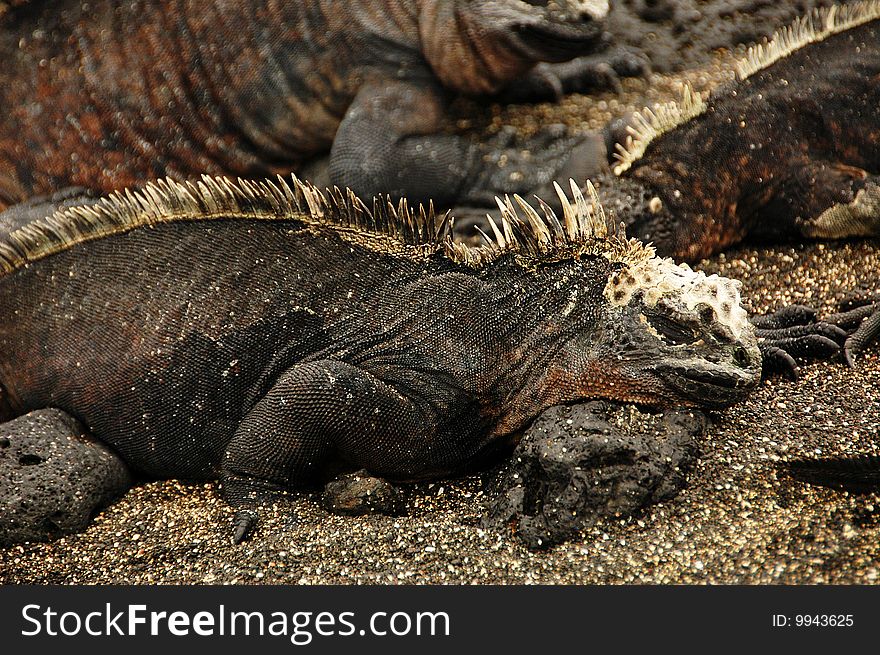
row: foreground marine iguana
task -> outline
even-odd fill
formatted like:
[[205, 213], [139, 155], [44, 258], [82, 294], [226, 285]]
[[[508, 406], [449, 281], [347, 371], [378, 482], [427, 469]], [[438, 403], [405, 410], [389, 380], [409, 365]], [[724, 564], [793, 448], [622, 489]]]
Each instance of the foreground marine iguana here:
[[[738, 64], [736, 80], [715, 90], [706, 100], [686, 86], [682, 99], [634, 115], [625, 145], [619, 145], [613, 172], [595, 177], [602, 203], [625, 223], [630, 234], [654, 245], [659, 253], [689, 262], [701, 259], [748, 238], [762, 240], [832, 238], [880, 235], [880, 0], [869, 0], [815, 11], [776, 34], [768, 43], [753, 47]], [[843, 350], [847, 360], [880, 330], [879, 305], [835, 316], [834, 321], [845, 328], [868, 317], [847, 340]], [[836, 350], [835, 335], [827, 331], [804, 343], [820, 351]], [[793, 367], [790, 357], [778, 365]]]
[[253, 182], [206, 177], [198, 184], [166, 181], [59, 212], [0, 239], [0, 398], [4, 420], [42, 407], [58, 407], [81, 421], [93, 435], [111, 446], [135, 470], [152, 477], [221, 478], [223, 498], [238, 508], [235, 539], [241, 539], [256, 521], [255, 506], [276, 490], [305, 483], [334, 457], [397, 481], [441, 476], [473, 465], [549, 406], [596, 396], [659, 405], [726, 406], [744, 397], [760, 380], [761, 364], [753, 329], [740, 303], [738, 282], [677, 266], [611, 225], [594, 196], [585, 200], [573, 182], [573, 200], [564, 199], [562, 221], [545, 204], [543, 217], [519, 197], [507, 202], [492, 244], [472, 249], [452, 242], [446, 217], [377, 201], [370, 210], [351, 193], [322, 192], [297, 180]]
[[533, 192], [563, 172], [583, 179], [590, 154], [571, 147], [579, 139], [549, 128], [532, 142], [528, 154], [509, 143], [508, 133], [484, 144], [445, 131], [449, 101], [457, 94], [480, 96], [498, 93], [512, 84], [519, 90], [558, 84], [546, 70], [534, 71], [539, 62], [563, 62], [598, 49], [608, 0], [331, 0], [203, 2], [128, 2], [67, 0], [59, 2], [34, 1], [8, 11], [0, 31], [0, 105], [0, 208], [73, 186], [102, 192], [131, 187], [159, 177], [196, 180], [203, 173], [257, 178], [296, 171], [313, 156], [330, 150], [330, 182], [366, 198], [380, 193], [417, 202], [489, 204], [496, 193]]

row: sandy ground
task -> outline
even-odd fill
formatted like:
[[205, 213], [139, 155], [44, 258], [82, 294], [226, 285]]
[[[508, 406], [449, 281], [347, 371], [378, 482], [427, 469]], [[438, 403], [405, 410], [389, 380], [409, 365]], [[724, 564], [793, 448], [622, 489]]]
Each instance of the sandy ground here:
[[[880, 575], [880, 494], [858, 496], [805, 485], [777, 472], [777, 460], [799, 456], [880, 452], [880, 354], [875, 346], [861, 358], [854, 372], [838, 361], [803, 366], [800, 381], [771, 380], [740, 406], [713, 415], [715, 424], [701, 441], [702, 456], [682, 494], [627, 520], [603, 520], [579, 539], [544, 552], [529, 552], [510, 535], [479, 528], [485, 475], [418, 486], [412, 490], [404, 516], [339, 517], [322, 511], [316, 495], [304, 494], [278, 505], [250, 542], [235, 547], [229, 543], [231, 512], [218, 500], [216, 486], [158, 482], [138, 487], [100, 515], [86, 532], [48, 544], [28, 544], [0, 551], [0, 582], [67, 583], [593, 583], [638, 582], [681, 583], [717, 582], [734, 583], [875, 583]], [[810, 303], [831, 312], [836, 297], [863, 281], [880, 279], [880, 241], [736, 251], [704, 263], [705, 268], [744, 278], [746, 295], [758, 312], [793, 301]]]

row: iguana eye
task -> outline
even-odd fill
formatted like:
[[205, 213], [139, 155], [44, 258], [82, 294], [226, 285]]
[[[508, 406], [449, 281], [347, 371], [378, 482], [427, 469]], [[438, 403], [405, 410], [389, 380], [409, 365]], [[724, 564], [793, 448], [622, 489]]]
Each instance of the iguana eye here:
[[698, 336], [693, 330], [666, 315], [654, 312], [645, 312], [645, 316], [650, 325], [656, 330], [658, 334], [674, 345], [690, 344], [696, 341]]

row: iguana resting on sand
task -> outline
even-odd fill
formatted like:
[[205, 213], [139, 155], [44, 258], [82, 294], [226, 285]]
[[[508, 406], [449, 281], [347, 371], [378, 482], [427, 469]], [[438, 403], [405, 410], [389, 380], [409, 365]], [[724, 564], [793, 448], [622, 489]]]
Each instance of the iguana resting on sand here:
[[43, 407], [57, 407], [74, 416], [137, 471], [153, 477], [221, 478], [224, 498], [238, 508], [236, 539], [253, 526], [255, 505], [278, 489], [305, 483], [328, 459], [339, 458], [390, 479], [409, 480], [444, 475], [474, 465], [547, 407], [593, 396], [658, 405], [727, 406], [746, 395], [760, 380], [761, 362], [753, 328], [740, 304], [739, 283], [678, 266], [612, 227], [596, 202], [575, 192], [560, 221], [549, 209], [541, 216], [519, 198], [507, 202], [493, 244], [474, 249], [456, 244], [448, 237], [448, 221], [432, 212], [378, 202], [370, 209], [350, 194], [323, 194], [299, 181], [233, 182], [207, 177], [199, 184], [165, 182], [61, 211], [0, 239], [0, 379], [4, 420]]
[[561, 84], [546, 70], [534, 71], [538, 62], [561, 62], [597, 50], [608, 0], [331, 0], [206, 2], [122, 2], [58, 2], [34, 1], [8, 11], [0, 31], [0, 108], [0, 208], [74, 186], [101, 192], [136, 186], [154, 178], [196, 179], [203, 173], [256, 178], [295, 171], [316, 154], [329, 151], [330, 182], [368, 199], [378, 193], [448, 206], [458, 203], [490, 204], [495, 193], [531, 192], [559, 177], [560, 170], [583, 180], [591, 163], [586, 143], [581, 162], [576, 139], [550, 127], [528, 144], [528, 154], [505, 133], [487, 144], [447, 132], [447, 104], [457, 94], [486, 96], [514, 86], [518, 97]]
[[[736, 80], [717, 89], [705, 100], [686, 87], [683, 99], [635, 115], [626, 145], [620, 146], [614, 172], [594, 178], [603, 204], [639, 238], [654, 245], [660, 254], [691, 262], [724, 249], [747, 238], [763, 240], [833, 238], [880, 235], [880, 0], [871, 0], [816, 11], [776, 34], [768, 44], [753, 47], [738, 65]], [[880, 317], [866, 319], [844, 347], [847, 359], [880, 330]], [[854, 314], [834, 317], [841, 325], [863, 319], [866, 312], [860, 309]]]

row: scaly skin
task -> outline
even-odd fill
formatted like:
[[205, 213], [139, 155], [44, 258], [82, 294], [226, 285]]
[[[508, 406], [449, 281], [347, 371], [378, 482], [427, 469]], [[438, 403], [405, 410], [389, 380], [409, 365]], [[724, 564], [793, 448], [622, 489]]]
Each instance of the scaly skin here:
[[[760, 379], [760, 357], [734, 283], [681, 268], [618, 236], [585, 238], [543, 224], [559, 245], [542, 254], [531, 229], [511, 217], [510, 226], [522, 236], [492, 256], [422, 235], [413, 246], [361, 227], [345, 227], [360, 205], [351, 201], [323, 204], [321, 223], [307, 213], [308, 188], [297, 186], [298, 206], [287, 207], [265, 188], [254, 195], [216, 184], [208, 202], [213, 218], [173, 203], [153, 212], [152, 225], [111, 230], [108, 236], [94, 236], [95, 223], [110, 225], [129, 211], [107, 202], [103, 221], [90, 220], [84, 230], [92, 236], [22, 260], [15, 233], [0, 243], [8, 271], [0, 280], [0, 376], [7, 418], [51, 405], [72, 414], [137, 470], [153, 477], [222, 478], [224, 498], [241, 508], [239, 538], [251, 524], [253, 506], [274, 490], [307, 483], [331, 456], [395, 480], [437, 477], [472, 466], [547, 407], [586, 398], [600, 397], [660, 405], [678, 404], [723, 407], [745, 396]], [[396, 226], [395, 231], [433, 233], [432, 220], [389, 218], [380, 207], [373, 215]], [[241, 207], [260, 207], [259, 216], [229, 207], [231, 196]]]
[[[330, 150], [331, 182], [368, 198], [380, 192], [447, 205], [491, 199], [493, 192], [530, 191], [548, 180], [565, 165], [568, 154], [562, 147], [527, 164], [517, 149], [500, 144], [476, 144], [462, 137], [445, 133], [446, 107], [453, 94], [494, 94], [513, 81], [522, 85], [537, 62], [563, 61], [595, 50], [608, 3], [603, 0], [569, 0], [551, 3], [514, 0], [389, 0], [268, 2], [213, 2], [178, 0], [123, 3], [99, 0], [88, 2], [33, 2], [6, 15], [0, 37], [0, 108], [0, 208], [75, 185], [103, 192], [142, 184], [157, 177], [192, 178], [204, 173], [256, 177], [296, 171], [309, 157]], [[557, 134], [553, 139], [569, 147], [574, 141]]]
[[[880, 211], [869, 211], [874, 202], [880, 208], [880, 83], [880, 21], [876, 20], [802, 47], [751, 76], [718, 89], [708, 98], [705, 112], [653, 140], [645, 152], [620, 178], [608, 178], [600, 188], [605, 206], [621, 209], [617, 214], [632, 233], [656, 246], [660, 253], [693, 262], [747, 239], [763, 240], [833, 238], [880, 235]], [[864, 190], [869, 202], [858, 202], [859, 192]]]

